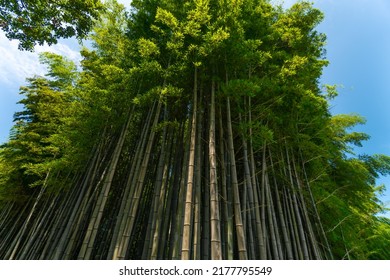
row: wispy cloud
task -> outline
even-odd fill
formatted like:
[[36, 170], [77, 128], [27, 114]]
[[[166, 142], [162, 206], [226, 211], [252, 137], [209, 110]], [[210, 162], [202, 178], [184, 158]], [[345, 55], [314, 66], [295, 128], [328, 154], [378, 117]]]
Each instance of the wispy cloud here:
[[122, 4], [126, 6], [127, 7], [128, 5], [129, 7], [132, 1], [130, 0], [131, 1], [127, 0], [118, 0], [117, 2]]
[[67, 57], [75, 62], [79, 62], [81, 58], [78, 50], [70, 48], [69, 46], [62, 43], [51, 46], [46, 45], [42, 46], [38, 46], [35, 48], [35, 52], [21, 51], [18, 48], [18, 41], [11, 41], [6, 38], [5, 34], [1, 30], [0, 35], [0, 85], [15, 86], [19, 86], [24, 83], [24, 82], [27, 77], [31, 77], [35, 75], [43, 75], [47, 69], [39, 63], [39, 58], [38, 54], [41, 52], [53, 52]]

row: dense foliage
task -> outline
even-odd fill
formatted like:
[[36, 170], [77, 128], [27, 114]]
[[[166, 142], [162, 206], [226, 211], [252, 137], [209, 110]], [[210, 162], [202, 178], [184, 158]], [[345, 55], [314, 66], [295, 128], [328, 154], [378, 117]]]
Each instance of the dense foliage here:
[[99, 14], [103, 7], [102, 3], [98, 0], [69, 0], [51, 1], [21, 0], [0, 0], [0, 27], [6, 34], [9, 39], [15, 39], [19, 40], [19, 49], [32, 50], [37, 42], [41, 45], [46, 42], [50, 45], [57, 42], [58, 38], [69, 38], [75, 36], [79, 38], [84, 38], [92, 28], [94, 18], [98, 18]]
[[109, 0], [92, 33], [93, 49], [82, 49], [82, 69], [78, 70], [70, 60], [50, 53], [41, 53], [41, 60], [48, 68], [47, 77], [31, 77], [20, 91], [24, 110], [15, 114], [15, 124], [8, 142], [0, 147], [0, 258], [5, 259], [390, 259], [390, 221], [379, 215], [384, 209], [378, 197], [384, 186], [375, 186], [377, 177], [390, 173], [390, 157], [383, 155], [354, 155], [353, 145], [359, 146], [370, 136], [351, 130], [355, 125], [364, 123], [364, 119], [356, 115], [330, 115], [328, 102], [338, 94], [334, 86], [322, 87], [319, 82], [322, 70], [328, 63], [325, 58], [325, 36], [315, 29], [324, 16], [307, 2], [299, 2], [286, 11], [263, 0], [133, 0], [130, 13], [114, 1]]

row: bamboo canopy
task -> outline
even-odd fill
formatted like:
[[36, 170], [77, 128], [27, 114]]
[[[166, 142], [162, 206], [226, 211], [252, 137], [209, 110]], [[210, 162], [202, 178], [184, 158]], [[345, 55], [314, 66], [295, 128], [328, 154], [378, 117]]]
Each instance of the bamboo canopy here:
[[[261, 0], [203, 0], [185, 1], [165, 0], [161, 1], [132, 1], [133, 10], [127, 15], [123, 6], [110, 1], [92, 36], [94, 50], [83, 49], [82, 70], [67, 78], [54, 66], [68, 67], [64, 58], [50, 57], [46, 59], [52, 79], [32, 80], [24, 90], [26, 111], [19, 115], [20, 122], [13, 140], [3, 147], [0, 165], [5, 179], [0, 182], [0, 259], [160, 259], [184, 259], [227, 260], [231, 259], [316, 260], [349, 257], [358, 251], [350, 242], [353, 238], [363, 238], [366, 225], [377, 220], [357, 218], [358, 208], [364, 217], [369, 217], [376, 207], [368, 164], [374, 157], [352, 161], [344, 156], [350, 142], [364, 140], [358, 135], [348, 138], [347, 129], [360, 120], [346, 117], [337, 119], [330, 117], [327, 96], [322, 92], [318, 82], [323, 67], [327, 65], [324, 55], [324, 36], [314, 29], [323, 15], [308, 3], [302, 2], [285, 11]], [[28, 164], [18, 152], [26, 141], [39, 147], [39, 156], [26, 152]], [[366, 194], [367, 204], [355, 203], [351, 198], [361, 197], [353, 187]], [[28, 140], [33, 133], [41, 135], [40, 141]], [[362, 232], [352, 233], [355, 224]], [[338, 232], [347, 232], [341, 241]], [[43, 120], [44, 113], [50, 116]]]

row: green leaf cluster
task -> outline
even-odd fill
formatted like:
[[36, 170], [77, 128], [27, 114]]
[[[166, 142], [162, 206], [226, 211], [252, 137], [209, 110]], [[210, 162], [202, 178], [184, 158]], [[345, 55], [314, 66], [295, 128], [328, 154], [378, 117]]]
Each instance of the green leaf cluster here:
[[15, 39], [19, 41], [19, 49], [28, 50], [32, 51], [36, 44], [43, 45], [44, 43], [53, 44], [57, 43], [59, 38], [69, 38], [75, 36], [80, 39], [85, 37], [91, 29], [93, 24], [93, 20], [98, 18], [100, 12], [104, 9], [100, 0], [73, 0], [45, 1], [25, 0], [21, 1], [11, 0], [0, 0], [0, 26], [9, 39]]
[[[74, 186], [96, 186], [97, 191], [103, 184], [115, 186], [105, 197], [109, 206], [104, 210], [105, 224], [98, 236], [103, 239], [112, 233], [108, 229], [115, 221], [106, 217], [119, 211], [116, 205], [124, 189], [133, 179], [126, 176], [138, 171], [129, 167], [135, 162], [148, 169], [131, 191], [139, 190], [142, 197], [142, 210], [135, 221], [137, 238], [129, 246], [129, 253], [138, 258], [145, 227], [140, 221], [148, 219], [147, 211], [155, 194], [153, 187], [163, 180], [156, 177], [159, 169], [168, 187], [184, 185], [189, 140], [192, 130], [196, 128], [198, 145], [206, 147], [197, 156], [207, 155], [209, 146], [204, 145], [208, 138], [212, 111], [216, 109], [213, 117], [219, 154], [227, 150], [226, 129], [228, 125], [227, 111], [231, 120], [235, 161], [231, 157], [218, 155], [218, 167], [226, 160], [226, 167], [237, 167], [241, 202], [245, 207], [254, 201], [245, 200], [249, 187], [246, 173], [253, 172], [250, 184], [261, 186], [258, 193], [267, 208], [282, 201], [281, 211], [291, 216], [292, 196], [300, 206], [296, 211], [314, 225], [313, 233], [305, 227], [304, 235], [318, 238], [322, 252], [327, 251], [325, 244], [331, 249], [322, 255], [339, 259], [389, 259], [389, 220], [379, 216], [385, 208], [378, 197], [384, 186], [375, 186], [379, 176], [390, 174], [390, 157], [385, 155], [355, 155], [354, 147], [361, 147], [370, 135], [352, 130], [355, 126], [364, 124], [364, 118], [358, 115], [330, 115], [329, 100], [337, 96], [337, 86], [325, 86], [325, 94], [319, 82], [323, 69], [328, 63], [325, 57], [325, 36], [316, 30], [324, 15], [307, 2], [299, 2], [286, 11], [263, 0], [162, 0], [132, 0], [130, 12], [114, 1], [108, 1], [103, 9], [97, 1], [57, 2], [68, 8], [57, 18], [55, 5], [38, 1], [35, 5], [30, 1], [2, 2], [0, 23], [9, 36], [20, 39], [23, 48], [31, 48], [34, 41], [55, 43], [57, 36], [83, 35], [90, 27], [91, 21], [102, 8], [91, 35], [94, 48], [82, 50], [81, 70], [66, 58], [50, 53], [41, 54], [41, 61], [48, 69], [46, 77], [31, 77], [21, 89], [23, 110], [15, 114], [15, 123], [10, 140], [0, 148], [0, 201], [20, 201], [35, 195], [34, 189], [47, 188], [56, 192], [74, 190]], [[220, 168], [226, 177], [217, 179], [231, 186], [233, 172]], [[281, 221], [263, 213], [262, 226]], [[56, 26], [43, 16], [46, 11], [52, 20], [66, 23]], [[197, 168], [206, 170], [207, 163], [199, 160]], [[269, 184], [269, 197], [264, 198], [265, 184]], [[177, 204], [172, 204], [172, 210], [180, 206], [179, 198], [175, 197]], [[250, 158], [251, 170], [244, 162], [243, 158]], [[289, 219], [290, 227], [296, 227], [296, 220]], [[194, 128], [191, 122], [193, 115], [198, 122]], [[151, 139], [147, 145], [138, 139]], [[207, 181], [209, 172], [199, 180]], [[111, 176], [108, 183], [104, 180], [109, 172]], [[166, 148], [176, 152], [164, 154]], [[145, 152], [146, 156], [142, 160], [139, 154]], [[75, 16], [69, 21], [70, 11]], [[177, 221], [172, 215], [168, 221]], [[71, 29], [79, 22], [82, 26]], [[215, 109], [210, 103], [215, 99]], [[34, 27], [29, 34], [29, 26]]]

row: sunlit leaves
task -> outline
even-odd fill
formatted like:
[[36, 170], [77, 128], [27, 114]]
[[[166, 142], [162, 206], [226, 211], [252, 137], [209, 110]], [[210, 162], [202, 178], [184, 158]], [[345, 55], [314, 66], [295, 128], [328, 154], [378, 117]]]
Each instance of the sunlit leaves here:
[[303, 68], [307, 62], [308, 61], [307, 57], [295, 56], [291, 59], [289, 59], [285, 61], [285, 63], [282, 68], [281, 73], [282, 78], [284, 78], [285, 79], [290, 77], [296, 75], [298, 70]]
[[159, 50], [159, 49], [156, 44], [149, 40], [142, 38], [138, 40], [138, 47], [141, 57], [145, 57], [145, 58], [153, 55], [157, 55], [160, 53]]
[[351, 144], [360, 147], [362, 146], [362, 141], [368, 140], [370, 136], [365, 133], [357, 132], [348, 132], [348, 128], [349, 129], [359, 124], [365, 124], [365, 119], [358, 115], [351, 115], [342, 114], [333, 116], [331, 120], [332, 126], [331, 126], [334, 134], [335, 140], [340, 147], [342, 149], [347, 152], [353, 152], [352, 147], [348, 145]]
[[179, 23], [178, 21], [173, 14], [168, 11], [158, 7], [156, 14], [156, 21], [165, 25], [172, 30], [174, 30], [179, 27]]
[[[337, 96], [336, 86], [325, 86], [325, 94], [319, 84], [319, 78], [327, 62], [324, 58], [324, 36], [315, 29], [324, 16], [309, 3], [299, 2], [287, 10], [273, 7], [267, 0], [197, 0], [189, 1], [167, 0], [133, 0], [129, 12], [113, 1], [108, 1], [94, 28], [92, 50], [82, 49], [82, 70], [78, 73], [74, 64], [58, 55], [43, 54], [40, 60], [49, 67], [46, 77], [33, 77], [22, 89], [24, 110], [14, 115], [16, 122], [10, 140], [0, 151], [0, 187], [6, 190], [40, 186], [47, 182], [51, 188], [70, 188], [76, 192], [88, 187], [90, 196], [76, 198], [93, 209], [100, 187], [109, 185], [111, 189], [104, 194], [108, 204], [102, 210], [102, 224], [94, 246], [106, 247], [103, 243], [111, 243], [111, 234], [119, 225], [112, 217], [123, 210], [117, 202], [130, 203], [129, 197], [133, 198], [131, 215], [123, 214], [122, 221], [131, 220], [135, 225], [130, 236], [123, 234], [124, 239], [133, 238], [123, 252], [138, 257], [143, 246], [145, 256], [149, 254], [149, 245], [158, 223], [151, 220], [161, 216], [160, 210], [167, 211], [163, 224], [165, 236], [171, 235], [173, 242], [157, 241], [168, 245], [154, 252], [165, 258], [178, 249], [182, 212], [177, 211], [183, 201], [187, 177], [194, 177], [200, 204], [196, 205], [201, 238], [208, 238], [209, 215], [204, 197], [211, 180], [209, 151], [213, 150], [214, 187], [218, 192], [224, 188], [227, 194], [219, 193], [219, 204], [228, 210], [221, 215], [226, 223], [232, 214], [231, 187], [237, 187], [235, 217], [245, 216], [245, 223], [237, 222], [236, 229], [247, 226], [239, 239], [252, 238], [248, 245], [257, 243], [264, 229], [268, 257], [283, 255], [284, 245], [269, 242], [269, 237], [282, 239], [279, 231], [288, 228], [284, 235], [294, 237], [296, 250], [305, 245], [314, 247], [328, 239], [335, 258], [365, 258], [369, 256], [382, 257], [387, 255], [375, 246], [374, 240], [384, 246], [389, 245], [387, 222], [375, 218], [384, 209], [376, 195], [385, 187], [375, 186], [378, 175], [390, 174], [390, 158], [382, 155], [355, 156], [353, 146], [359, 146], [369, 138], [367, 134], [354, 131], [356, 125], [364, 124], [364, 119], [357, 115], [330, 115], [328, 100]], [[88, 223], [90, 209], [85, 213], [76, 234], [85, 234], [84, 218]], [[237, 242], [232, 239], [232, 257], [239, 254]], [[305, 224], [297, 225], [297, 217], [305, 219]], [[255, 257], [257, 249], [251, 248], [247, 251]], [[84, 183], [80, 184], [68, 183], [66, 178]], [[189, 163], [188, 156], [192, 153], [194, 160]], [[280, 209], [274, 211], [275, 205], [280, 203]], [[298, 235], [298, 225], [302, 230], [302, 236]], [[133, 200], [142, 200], [139, 207]], [[202, 243], [202, 252], [209, 248]], [[284, 228], [278, 225], [282, 221], [286, 222]], [[297, 252], [294, 257], [303, 257]]]

